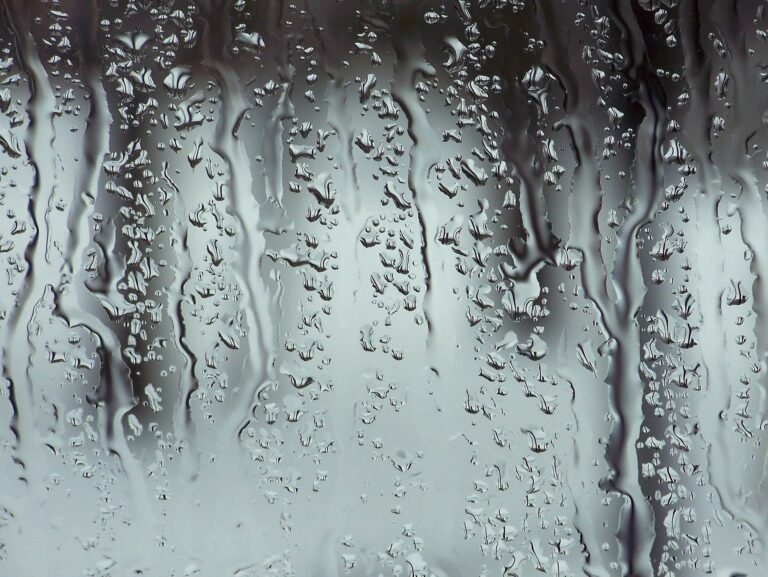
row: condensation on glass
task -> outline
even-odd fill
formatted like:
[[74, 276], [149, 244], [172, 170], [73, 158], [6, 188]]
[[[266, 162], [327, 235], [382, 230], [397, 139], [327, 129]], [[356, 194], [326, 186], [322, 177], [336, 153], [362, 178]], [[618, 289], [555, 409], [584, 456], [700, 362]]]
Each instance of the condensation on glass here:
[[1, 0], [0, 38], [0, 576], [279, 577], [286, 576], [519, 577], [765, 576], [768, 571], [768, 461], [768, 376], [768, 17], [761, 1], [706, 0]]

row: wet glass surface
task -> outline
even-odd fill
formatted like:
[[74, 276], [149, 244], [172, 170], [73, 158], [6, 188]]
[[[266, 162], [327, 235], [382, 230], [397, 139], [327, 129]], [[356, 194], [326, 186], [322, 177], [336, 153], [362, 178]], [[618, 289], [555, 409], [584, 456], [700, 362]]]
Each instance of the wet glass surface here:
[[764, 3], [750, 0], [392, 0], [0, 0], [0, 576], [299, 577], [766, 576], [768, 386], [768, 20]]

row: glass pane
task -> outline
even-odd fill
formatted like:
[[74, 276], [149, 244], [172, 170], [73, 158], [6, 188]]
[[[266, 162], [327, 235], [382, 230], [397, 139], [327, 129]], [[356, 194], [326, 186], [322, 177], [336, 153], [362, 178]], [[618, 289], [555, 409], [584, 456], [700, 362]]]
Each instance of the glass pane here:
[[768, 349], [768, 24], [763, 3], [746, 0], [300, 0], [0, 0], [0, 576], [276, 577], [280, 576], [525, 577], [764, 576], [768, 571], [764, 539], [768, 534], [766, 353]]

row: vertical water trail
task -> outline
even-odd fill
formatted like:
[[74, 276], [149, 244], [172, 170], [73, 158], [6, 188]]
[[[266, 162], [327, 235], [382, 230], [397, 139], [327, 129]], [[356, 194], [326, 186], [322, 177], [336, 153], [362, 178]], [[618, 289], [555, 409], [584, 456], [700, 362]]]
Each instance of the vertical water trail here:
[[342, 14], [333, 16], [321, 4], [310, 9], [323, 50], [324, 68], [330, 79], [330, 85], [327, 92], [327, 118], [330, 125], [337, 133], [341, 144], [340, 148], [344, 170], [343, 171], [342, 193], [340, 199], [345, 217], [350, 220], [351, 226], [355, 227], [361, 216], [361, 192], [357, 174], [357, 167], [353, 157], [354, 127], [356, 107], [347, 96], [347, 88], [351, 83], [346, 74], [342, 63], [346, 55], [344, 49], [350, 42], [352, 36], [347, 29], [339, 30], [352, 21], [351, 7], [347, 6]]
[[[230, 187], [232, 194], [232, 213], [239, 220], [242, 239], [244, 273], [237, 272], [238, 284], [242, 287], [244, 296], [242, 304], [249, 327], [249, 354], [247, 360], [248, 370], [244, 375], [244, 382], [241, 386], [240, 398], [247, 415], [245, 423], [249, 421], [254, 403], [258, 403], [256, 396], [258, 390], [268, 380], [273, 368], [273, 349], [271, 345], [267, 290], [261, 277], [260, 268], [265, 246], [264, 230], [260, 229], [261, 208], [254, 195], [251, 163], [246, 155], [243, 143], [238, 139], [236, 130], [248, 108], [239, 85], [238, 77], [227, 63], [227, 50], [232, 40], [227, 21], [218, 17], [228, 4], [224, 2], [210, 2], [206, 21], [205, 56], [203, 64], [217, 80], [219, 85], [222, 110], [212, 149], [226, 161], [229, 169]], [[222, 430], [221, 442], [230, 450], [235, 434], [244, 428], [243, 412], [234, 406]]]
[[35, 233], [25, 251], [26, 271], [26, 285], [17, 296], [17, 303], [7, 322], [10, 332], [4, 364], [4, 375], [9, 383], [14, 411], [11, 427], [16, 431], [19, 460], [25, 470], [25, 479], [36, 487], [45, 477], [45, 465], [42, 459], [39, 432], [36, 427], [36, 402], [34, 384], [30, 378], [29, 371], [33, 354], [29, 323], [35, 308], [59, 273], [56, 263], [49, 261], [47, 222], [56, 183], [53, 157], [49, 152], [55, 140], [54, 123], [55, 100], [46, 71], [39, 57], [30, 26], [28, 7], [25, 2], [4, 0], [2, 4], [4, 17], [14, 33], [20, 66], [27, 78], [30, 96], [27, 106], [29, 124], [25, 144], [28, 161], [34, 172], [28, 207]]
[[80, 65], [84, 86], [87, 92], [89, 109], [83, 136], [84, 146], [84, 161], [78, 180], [78, 189], [73, 192], [78, 196], [71, 201], [68, 219], [69, 238], [65, 253], [73, 280], [84, 272], [86, 246], [92, 241], [90, 233], [91, 219], [94, 213], [104, 158], [108, 155], [111, 124], [113, 120], [110, 114], [107, 96], [101, 81], [102, 65], [101, 60], [98, 56], [99, 38], [98, 29], [98, 17], [99, 13], [97, 0], [91, 0], [89, 6], [76, 14], [76, 29], [81, 39]]
[[87, 282], [91, 273], [87, 249], [95, 243], [92, 226], [98, 198], [103, 197], [103, 162], [108, 155], [112, 127], [114, 120], [109, 108], [109, 98], [102, 81], [103, 64], [97, 51], [103, 38], [99, 33], [99, 7], [94, 0], [88, 9], [73, 7], [72, 12], [81, 43], [80, 62], [84, 87], [87, 91], [89, 108], [84, 134], [84, 161], [79, 178], [79, 202], [73, 200], [68, 221], [70, 235], [67, 250], [71, 279], [61, 290], [56, 302], [58, 312], [71, 329], [81, 328], [92, 336], [99, 359], [98, 392], [93, 401], [99, 410], [100, 439], [109, 454], [116, 458], [127, 479], [130, 501], [136, 512], [134, 533], [148, 545], [155, 522], [142, 467], [126, 443], [122, 420], [133, 405], [124, 391], [131, 380], [130, 369], [123, 356], [123, 347], [104, 311], [101, 298], [117, 291], [92, 291]]
[[294, 81], [294, 66], [289, 60], [290, 52], [288, 48], [289, 40], [277, 33], [281, 30], [284, 7], [284, 0], [269, 0], [267, 10], [270, 34], [268, 39], [270, 43], [269, 49], [277, 60], [278, 80], [280, 87], [280, 95], [278, 104], [273, 110], [265, 133], [264, 164], [266, 195], [268, 202], [282, 206], [283, 188], [283, 122], [293, 116], [292, 96]]
[[[568, 12], [556, 16], [552, 5], [547, 2], [536, 2], [539, 25], [547, 42], [542, 54], [542, 61], [562, 86], [564, 94], [564, 116], [558, 123], [558, 129], [567, 131], [575, 159], [573, 174], [569, 185], [568, 218], [570, 232], [565, 245], [582, 253], [581, 278], [586, 295], [598, 308], [603, 332], [611, 337], [612, 321], [605, 316], [613, 314], [607, 290], [608, 274], [601, 252], [601, 215], [604, 197], [601, 187], [596, 148], [598, 137], [594, 119], [596, 96], [586, 69], [575, 70], [578, 64], [571, 56], [576, 44], [572, 34], [564, 38], [558, 23], [572, 15]], [[573, 490], [575, 505], [575, 523], [584, 546], [586, 559], [584, 570], [590, 577], [608, 577], [606, 554], [602, 554], [597, 534], [597, 524], [589, 507], [580, 504], [580, 494]], [[572, 477], [589, 479], [590, 465], [584, 458], [579, 459], [577, 446], [575, 446]], [[573, 403], [574, 419], [580, 420]]]
[[497, 68], [504, 76], [503, 108], [500, 112], [505, 123], [505, 129], [501, 145], [505, 160], [513, 169], [512, 174], [519, 188], [518, 201], [518, 214], [522, 226], [523, 238], [510, 238], [510, 246], [515, 260], [514, 269], [507, 272], [511, 280], [527, 282], [543, 264], [555, 262], [554, 253], [561, 241], [552, 233], [543, 194], [543, 172], [537, 153], [541, 145], [536, 137], [539, 126], [549, 112], [546, 84], [552, 77], [538, 65], [531, 66], [520, 78], [505, 72], [507, 68], [517, 70], [520, 65], [512, 48], [518, 43], [516, 31], [506, 26], [501, 36], [500, 59]]
[[[768, 286], [765, 281], [768, 270], [768, 260], [764, 255], [764, 247], [768, 246], [768, 229], [765, 225], [768, 214], [764, 191], [760, 191], [758, 177], [751, 163], [754, 152], [753, 143], [757, 138], [755, 119], [764, 117], [766, 100], [759, 85], [755, 82], [756, 76], [750, 66], [752, 58], [748, 51], [742, 28], [744, 19], [752, 14], [744, 14], [738, 4], [728, 5], [724, 2], [716, 2], [710, 16], [715, 19], [728, 53], [725, 71], [731, 76], [725, 88], [725, 95], [732, 104], [734, 126], [729, 128], [722, 138], [727, 139], [728, 144], [722, 147], [722, 164], [739, 191], [739, 207], [745, 241], [752, 254], [751, 265], [754, 276], [752, 291], [752, 308], [758, 318], [768, 313]], [[755, 377], [762, 385], [756, 388], [758, 396], [753, 425], [758, 426], [759, 421], [768, 417], [768, 379], [765, 375], [768, 357], [768, 324], [758, 322], [755, 328], [757, 352], [763, 375]]]
[[[438, 309], [437, 287], [444, 285], [444, 274], [439, 263], [438, 247], [433, 241], [437, 235], [439, 225], [438, 212], [428, 180], [430, 170], [440, 159], [440, 142], [431, 126], [425, 111], [419, 103], [414, 87], [418, 73], [429, 77], [435, 74], [434, 68], [424, 60], [423, 49], [419, 40], [419, 16], [413, 8], [400, 3], [396, 7], [395, 16], [398, 33], [393, 36], [392, 41], [396, 56], [392, 89], [392, 96], [402, 107], [408, 121], [408, 132], [413, 143], [410, 154], [410, 166], [408, 176], [408, 185], [413, 195], [420, 229], [422, 257], [425, 273], [424, 311], [428, 330], [428, 345], [432, 354], [452, 348], [448, 343], [450, 329], [444, 327]], [[432, 366], [441, 367], [448, 359], [438, 360], [436, 356]]]
[[190, 404], [192, 395], [200, 387], [196, 371], [198, 360], [189, 343], [189, 336], [184, 317], [182, 306], [192, 274], [192, 260], [189, 254], [189, 229], [186, 204], [179, 188], [168, 173], [168, 163], [163, 163], [162, 178], [174, 193], [174, 205], [177, 216], [173, 224], [173, 243], [178, 255], [178, 260], [174, 270], [174, 281], [169, 288], [168, 301], [168, 313], [172, 322], [176, 348], [182, 356], [184, 365], [180, 379], [180, 390], [176, 401], [173, 420], [175, 437], [186, 444], [185, 451], [193, 442], [193, 421]]
[[627, 60], [626, 76], [637, 85], [638, 99], [644, 111], [644, 117], [638, 129], [635, 161], [632, 174], [635, 189], [639, 192], [638, 201], [619, 231], [616, 250], [617, 256], [612, 273], [616, 290], [615, 310], [617, 317], [616, 332], [611, 334], [616, 340], [610, 383], [613, 391], [615, 409], [619, 420], [606, 452], [617, 476], [610, 482], [626, 497], [628, 518], [624, 533], [627, 562], [626, 575], [652, 576], [651, 553], [653, 542], [653, 513], [640, 484], [640, 468], [636, 444], [640, 439], [640, 432], [643, 421], [643, 382], [640, 377], [640, 342], [637, 316], [645, 296], [644, 280], [641, 274], [636, 244], [639, 232], [650, 220], [663, 188], [660, 170], [660, 147], [664, 118], [664, 108], [658, 87], [647, 66], [642, 33], [634, 15], [632, 3], [619, 1], [612, 6], [609, 12], [621, 31]]
[[699, 422], [703, 438], [707, 444], [707, 469], [709, 480], [716, 490], [720, 501], [727, 514], [741, 522], [754, 523], [752, 511], [746, 511], [739, 503], [733, 483], [734, 477], [729, 473], [736, 466], [728, 444], [728, 436], [721, 415], [730, 404], [729, 374], [735, 369], [729, 358], [722, 358], [721, 352], [728, 349], [727, 336], [722, 307], [726, 271], [720, 220], [724, 193], [719, 167], [712, 159], [713, 150], [709, 123], [700, 120], [712, 114], [712, 67], [705, 56], [703, 15], [711, 12], [713, 3], [702, 0], [687, 0], [681, 4], [681, 12], [689, 16], [682, 22], [681, 35], [688, 74], [687, 80], [692, 90], [691, 102], [683, 132], [685, 143], [697, 161], [700, 191], [696, 195], [694, 216], [699, 236], [696, 240], [697, 268], [697, 298], [702, 311], [701, 342], [703, 363], [706, 368], [707, 389], [702, 401]]

